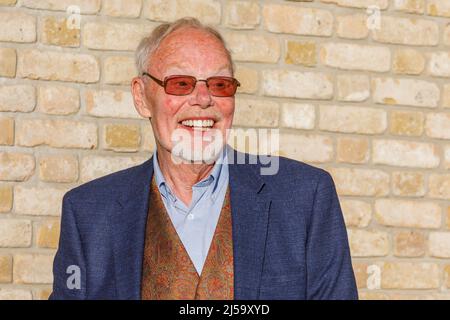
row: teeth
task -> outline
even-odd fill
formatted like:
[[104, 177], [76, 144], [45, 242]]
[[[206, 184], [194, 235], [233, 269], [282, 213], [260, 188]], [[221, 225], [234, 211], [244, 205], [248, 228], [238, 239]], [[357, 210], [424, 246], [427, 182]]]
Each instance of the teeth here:
[[185, 120], [181, 122], [183, 123], [182, 124], [186, 126], [192, 127], [205, 128], [209, 128], [213, 126], [214, 125], [214, 121], [212, 120]]

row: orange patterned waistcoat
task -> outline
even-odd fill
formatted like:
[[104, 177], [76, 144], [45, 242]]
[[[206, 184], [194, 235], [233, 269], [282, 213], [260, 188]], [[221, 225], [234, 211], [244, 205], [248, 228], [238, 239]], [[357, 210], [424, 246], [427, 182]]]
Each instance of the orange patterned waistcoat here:
[[214, 300], [232, 300], [234, 296], [232, 226], [229, 188], [228, 186], [221, 212], [202, 272], [199, 276], [191, 260], [174, 227], [165, 207], [155, 180], [154, 175], [151, 184], [148, 215], [146, 228], [141, 291], [141, 299], [146, 300], [171, 300], [175, 299], [192, 300], [204, 300], [209, 299]]

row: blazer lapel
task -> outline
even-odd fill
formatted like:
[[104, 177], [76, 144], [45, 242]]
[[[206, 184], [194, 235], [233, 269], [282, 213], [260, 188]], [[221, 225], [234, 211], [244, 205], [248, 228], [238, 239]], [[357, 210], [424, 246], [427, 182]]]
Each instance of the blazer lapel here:
[[234, 272], [234, 298], [237, 300], [254, 300], [259, 298], [259, 292], [263, 262], [267, 233], [269, 208], [271, 201], [269, 197], [269, 190], [256, 171], [260, 167], [255, 165], [250, 165], [247, 158], [245, 164], [238, 164], [236, 156], [239, 152], [229, 149], [228, 153], [229, 169], [230, 198], [232, 218], [233, 236]]
[[142, 265], [145, 240], [145, 231], [148, 208], [150, 184], [153, 173], [153, 156], [134, 170], [130, 172], [123, 184], [126, 188], [122, 194], [117, 200], [121, 209], [116, 212], [111, 213], [112, 217], [114, 252], [114, 257], [117, 298], [123, 300], [128, 299], [139, 300], [141, 297], [141, 291]]

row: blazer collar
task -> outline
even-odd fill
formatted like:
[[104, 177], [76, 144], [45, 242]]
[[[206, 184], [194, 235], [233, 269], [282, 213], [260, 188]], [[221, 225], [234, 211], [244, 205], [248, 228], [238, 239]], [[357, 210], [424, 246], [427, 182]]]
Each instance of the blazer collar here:
[[[230, 200], [232, 217], [233, 231], [234, 279], [234, 299], [258, 299], [267, 232], [268, 218], [270, 203], [270, 191], [256, 170], [260, 167], [246, 163], [239, 165], [239, 160], [249, 161], [249, 156], [236, 151], [227, 145], [229, 173]], [[150, 185], [153, 173], [153, 155], [149, 160], [130, 170], [129, 174], [123, 184], [125, 188], [117, 200], [122, 209], [111, 213], [112, 225], [114, 229], [114, 257], [116, 285], [116, 292], [118, 299], [140, 299], [143, 254], [144, 250], [146, 225], [149, 202], [149, 195]]]

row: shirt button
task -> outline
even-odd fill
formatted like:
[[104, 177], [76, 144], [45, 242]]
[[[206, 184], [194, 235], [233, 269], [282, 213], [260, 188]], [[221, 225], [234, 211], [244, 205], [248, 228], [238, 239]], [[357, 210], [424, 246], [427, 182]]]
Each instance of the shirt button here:
[[187, 216], [189, 220], [193, 220], [194, 219], [194, 215], [192, 214], [188, 214], [188, 216]]

